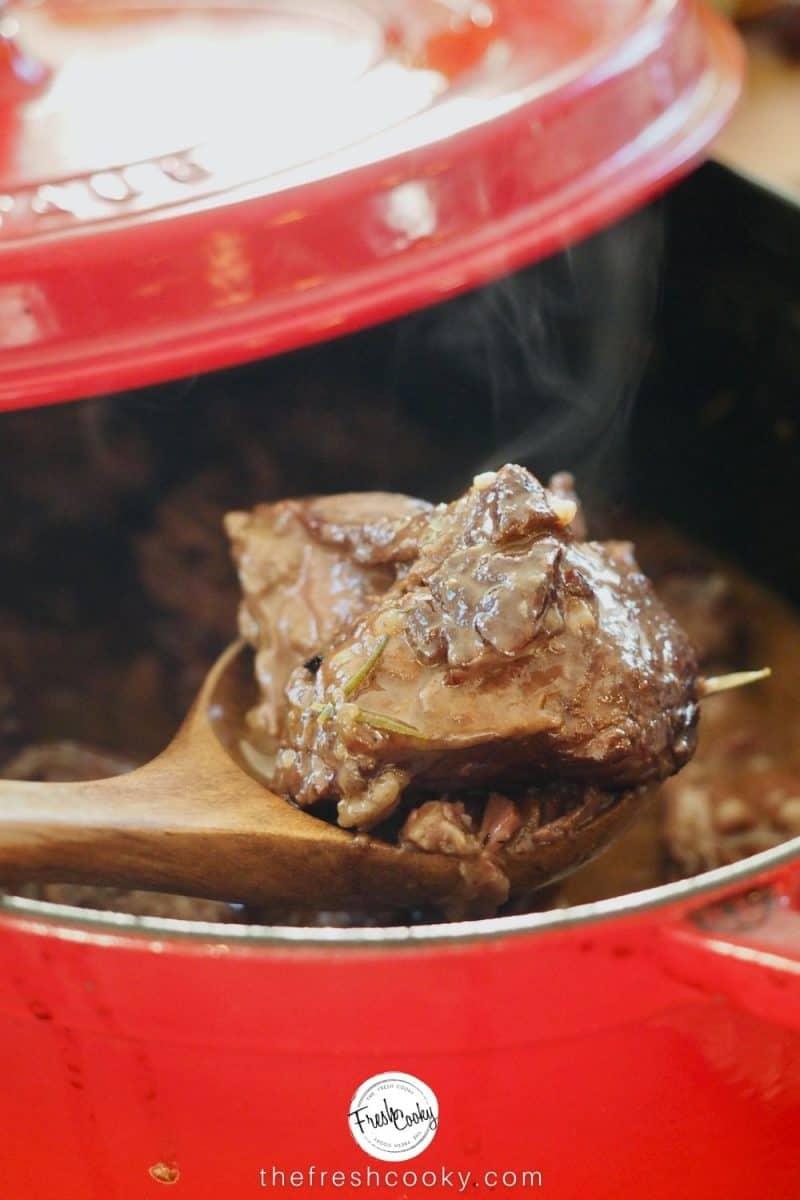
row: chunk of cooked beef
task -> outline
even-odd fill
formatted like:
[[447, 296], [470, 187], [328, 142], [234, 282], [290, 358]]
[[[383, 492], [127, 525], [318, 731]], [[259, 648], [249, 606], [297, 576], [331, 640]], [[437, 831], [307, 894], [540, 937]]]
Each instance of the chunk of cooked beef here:
[[568, 780], [619, 791], [669, 776], [687, 761], [694, 747], [697, 712], [695, 658], [686, 637], [661, 604], [626, 543], [579, 543], [568, 528], [577, 513], [574, 500], [548, 491], [524, 468], [509, 466], [477, 478], [465, 496], [451, 505], [440, 505], [415, 525], [416, 557], [380, 597], [375, 597], [325, 657], [316, 673], [295, 669], [286, 687], [289, 706], [284, 737], [276, 759], [276, 787], [303, 806], [335, 798], [340, 825], [370, 829], [392, 814], [409, 786], [429, 793]]
[[407, 845], [430, 851], [460, 856], [472, 856], [486, 851], [493, 853], [509, 843], [527, 823], [529, 829], [540, 827], [541, 823], [567, 810], [571, 803], [548, 805], [553, 798], [529, 793], [516, 797], [493, 792], [467, 795], [452, 799], [446, 795], [435, 800], [427, 799], [410, 811], [399, 832], [398, 839], [401, 845]]
[[428, 512], [429, 504], [402, 496], [380, 492], [284, 501], [256, 507], [252, 512], [229, 513], [226, 523], [243, 595], [239, 613], [240, 633], [256, 650], [256, 673], [262, 700], [248, 717], [254, 731], [274, 738], [280, 732], [286, 705], [284, 689], [291, 672], [301, 663], [314, 663], [319, 652], [328, 648], [394, 581], [400, 568], [417, 554], [417, 520]]
[[426, 852], [449, 855], [462, 859], [461, 872], [468, 886], [466, 908], [462, 897], [455, 898], [448, 911], [451, 920], [466, 915], [490, 915], [509, 898], [509, 879], [486, 846], [480, 822], [465, 806], [462, 801], [443, 798], [425, 801], [411, 811], [398, 835], [400, 845]]
[[[562, 822], [579, 823], [615, 803], [620, 797], [581, 784], [560, 782], [526, 789], [512, 795], [479, 792], [428, 799], [411, 808], [398, 834], [399, 845], [427, 852], [453, 856], [462, 860], [461, 872], [469, 886], [467, 890], [469, 910], [487, 915], [508, 900], [515, 859], [529, 855], [534, 845], [559, 834], [571, 835]], [[464, 900], [461, 896], [456, 902], [463, 910]], [[458, 908], [451, 916], [462, 914]]]

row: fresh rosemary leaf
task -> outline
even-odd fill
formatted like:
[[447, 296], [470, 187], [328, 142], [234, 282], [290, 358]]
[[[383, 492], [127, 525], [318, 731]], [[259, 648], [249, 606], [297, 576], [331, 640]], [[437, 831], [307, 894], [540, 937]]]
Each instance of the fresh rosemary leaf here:
[[384, 635], [379, 640], [375, 648], [359, 669], [345, 683], [342, 690], [345, 698], [350, 698], [367, 680], [373, 672], [385, 649], [389, 639], [388, 635]]
[[380, 731], [390, 732], [415, 738], [421, 740], [427, 740], [424, 734], [414, 726], [382, 714], [375, 713], [359, 707], [357, 716], [358, 721]]

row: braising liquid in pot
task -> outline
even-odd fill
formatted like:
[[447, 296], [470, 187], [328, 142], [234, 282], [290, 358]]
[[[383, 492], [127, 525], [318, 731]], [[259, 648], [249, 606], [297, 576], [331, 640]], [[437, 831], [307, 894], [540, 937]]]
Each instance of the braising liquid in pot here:
[[[669, 608], [691, 635], [706, 674], [766, 663], [773, 665], [774, 677], [756, 692], [725, 693], [704, 703], [699, 749], [693, 761], [655, 794], [634, 826], [607, 853], [561, 884], [537, 895], [533, 907], [564, 906], [635, 890], [731, 862], [800, 833], [800, 765], [795, 736], [800, 703], [800, 618], [779, 598], [670, 529], [639, 524], [632, 531], [640, 560]], [[7, 678], [2, 689], [5, 707], [2, 775], [6, 777], [53, 780], [94, 778], [127, 770], [149, 756], [150, 744], [168, 741], [180, 706], [157, 701], [166, 661], [162, 647], [120, 650], [91, 668], [95, 678], [83, 676], [90, 704], [107, 707], [116, 683], [112, 717], [105, 716], [88, 744], [80, 735], [87, 724], [85, 699], [52, 679], [43, 683], [39, 700], [40, 730], [36, 726], [36, 705], [24, 704], [28, 739], [21, 744], [20, 723], [14, 713], [15, 692], [32, 692], [42, 665], [41, 651], [30, 653], [42, 634], [18, 618], [16, 628], [1, 635]], [[324, 913], [293, 910], [251, 911], [209, 900], [48, 883], [18, 889], [27, 896], [89, 907], [191, 919], [306, 924], [408, 923], [435, 919], [435, 913], [417, 912]], [[167, 512], [147, 540], [141, 559], [145, 580], [154, 560], [168, 562], [170, 543], [182, 528]], [[108, 631], [89, 627], [61, 640], [62, 668], [86, 663], [87, 648], [101, 649]], [[217, 612], [220, 636], [224, 637], [228, 579], [222, 569], [216, 578], [203, 580], [197, 602], [202, 613]], [[119, 733], [128, 727], [146, 730], [143, 750]], [[208, 537], [214, 538], [213, 525], [210, 503], [206, 512]], [[169, 572], [158, 582], [169, 593]]]

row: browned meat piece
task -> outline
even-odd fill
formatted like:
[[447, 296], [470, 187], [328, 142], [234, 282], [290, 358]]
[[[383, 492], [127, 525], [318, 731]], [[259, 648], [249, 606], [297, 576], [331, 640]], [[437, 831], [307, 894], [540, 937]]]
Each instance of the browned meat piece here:
[[424, 802], [410, 812], [399, 835], [399, 844], [428, 852], [446, 854], [462, 859], [461, 871], [469, 883], [469, 900], [456, 902], [447, 909], [447, 916], [452, 919], [493, 914], [509, 897], [509, 879], [487, 848], [476, 820], [461, 801], [439, 799]]
[[429, 793], [570, 779], [616, 791], [669, 776], [687, 760], [694, 748], [696, 663], [686, 637], [666, 612], [638, 568], [628, 544], [578, 543], [568, 529], [576, 511], [574, 502], [547, 492], [525, 469], [509, 466], [478, 479], [462, 499], [429, 514], [416, 560], [324, 658], [316, 673], [296, 669], [286, 687], [290, 705], [285, 742], [277, 754], [276, 787], [303, 805], [336, 798], [340, 824], [366, 830], [390, 816], [410, 784]]
[[[410, 810], [398, 834], [399, 845], [460, 858], [464, 861], [472, 891], [468, 909], [470, 915], [489, 915], [509, 899], [508, 861], [505, 852], [524, 851], [531, 838], [546, 825], [586, 804], [591, 804], [590, 790], [574, 784], [528, 789], [514, 797], [496, 793], [477, 793], [459, 798], [428, 799]], [[614, 799], [597, 794], [597, 802], [600, 807]], [[450, 911], [450, 918], [464, 914]]]
[[[398, 839], [401, 845], [460, 858], [462, 874], [470, 885], [470, 896], [446, 914], [452, 919], [464, 916], [489, 915], [508, 900], [511, 878], [516, 876], [515, 859], [529, 854], [534, 844], [542, 845], [551, 837], [569, 836], [569, 830], [619, 801], [619, 794], [602, 792], [593, 787], [574, 782], [556, 782], [527, 789], [512, 796], [497, 793], [465, 793], [456, 798], [448, 796], [434, 800], [426, 800], [410, 810], [399, 832]], [[512, 908], [518, 912], [558, 903], [564, 886], [551, 890], [548, 897], [519, 889], [519, 877]], [[639, 800], [643, 809], [648, 808], [646, 790], [642, 788]]]
[[292, 670], [324, 649], [395, 580], [399, 566], [416, 554], [415, 520], [430, 509], [424, 502], [393, 494], [366, 493], [280, 502], [256, 507], [252, 513], [235, 512], [228, 515], [225, 522], [238, 571], [243, 596], [239, 616], [241, 635], [256, 648], [256, 674], [263, 701], [249, 715], [250, 726], [257, 732], [274, 738], [280, 731], [286, 704], [283, 690]]
[[585, 802], [586, 792], [579, 784], [550, 785], [527, 789], [513, 796], [496, 792], [484, 793], [466, 793], [453, 800], [447, 796], [434, 800], [426, 800], [410, 811], [399, 833], [399, 842], [430, 851], [461, 856], [476, 855], [483, 852], [494, 854], [511, 843], [519, 844], [558, 817], [565, 815]]
[[466, 811], [463, 802], [440, 799], [427, 801], [412, 809], [399, 834], [399, 843], [426, 851], [462, 857], [478, 856], [483, 848], [471, 814]]
[[498, 793], [489, 793], [483, 813], [479, 836], [483, 844], [490, 850], [494, 850], [508, 843], [518, 832], [523, 824], [523, 816], [513, 799]]
[[[151, 892], [75, 884], [33, 883], [15, 887], [14, 894], [34, 899], [107, 911], [121, 911], [143, 916], [154, 916], [206, 921], [237, 921], [242, 919], [240, 907], [216, 901]], [[0, 770], [0, 779], [63, 782], [106, 778], [132, 770], [136, 764], [97, 748], [71, 741], [29, 745]]]
[[697, 757], [680, 776], [664, 785], [664, 835], [668, 851], [680, 875], [687, 875], [728, 864], [774, 846], [800, 833], [800, 773], [773, 744], [751, 697], [730, 693], [710, 699], [704, 710], [702, 733]]

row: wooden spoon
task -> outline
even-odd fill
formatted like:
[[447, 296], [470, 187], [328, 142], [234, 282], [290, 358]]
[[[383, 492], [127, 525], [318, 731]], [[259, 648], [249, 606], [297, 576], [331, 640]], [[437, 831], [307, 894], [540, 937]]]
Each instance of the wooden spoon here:
[[[62, 783], [0, 782], [0, 877], [5, 882], [36, 881], [74, 882], [146, 889], [259, 904], [329, 909], [432, 905], [462, 915], [476, 911], [469, 901], [476, 888], [458, 859], [389, 845], [369, 836], [353, 834], [295, 808], [250, 775], [235, 751], [241, 731], [241, 715], [252, 701], [252, 672], [241, 642], [230, 647], [213, 666], [186, 721], [166, 750], [150, 763], [126, 775], [96, 781]], [[533, 891], [593, 857], [635, 815], [641, 796], [632, 791], [598, 814], [577, 811], [545, 826], [526, 840], [524, 852], [504, 856], [514, 895]]]

